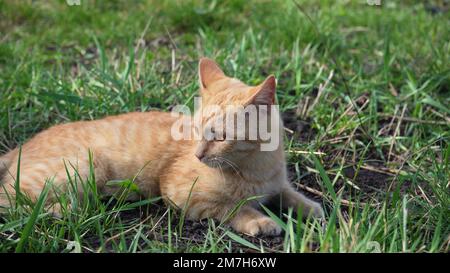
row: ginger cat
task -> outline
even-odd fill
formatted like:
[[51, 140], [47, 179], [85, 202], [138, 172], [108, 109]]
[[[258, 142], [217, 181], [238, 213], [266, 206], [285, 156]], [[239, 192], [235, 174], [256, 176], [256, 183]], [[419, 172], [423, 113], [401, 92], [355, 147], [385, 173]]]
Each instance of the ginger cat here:
[[[191, 219], [199, 219], [209, 217], [223, 221], [241, 200], [254, 196], [263, 196], [259, 201], [263, 202], [276, 195], [281, 195], [282, 205], [286, 207], [301, 208], [304, 215], [323, 217], [323, 211], [319, 204], [310, 200], [292, 188], [287, 179], [285, 156], [283, 148], [283, 127], [281, 119], [277, 117], [281, 139], [277, 149], [273, 151], [261, 151], [260, 147], [261, 141], [239, 140], [174, 140], [171, 136], [171, 126], [178, 119], [169, 113], [152, 111], [145, 113], [132, 113], [109, 117], [100, 120], [75, 122], [52, 127], [38, 134], [22, 146], [20, 170], [20, 187], [22, 192], [35, 200], [41, 192], [47, 178], [53, 179], [53, 184], [63, 188], [67, 183], [64, 161], [76, 167], [80, 177], [87, 177], [89, 173], [88, 151], [92, 152], [94, 168], [98, 189], [104, 193], [111, 193], [115, 190], [106, 185], [106, 181], [132, 178], [141, 171], [135, 181], [144, 197], [162, 196], [166, 203], [175, 205], [179, 208], [187, 208], [186, 215]], [[275, 96], [275, 78], [271, 75], [259, 86], [248, 86], [236, 79], [227, 77], [213, 60], [202, 58], [199, 63], [200, 92], [204, 106], [215, 104], [220, 106], [233, 105], [273, 105]], [[228, 221], [236, 231], [251, 235], [262, 234], [275, 235], [281, 233], [281, 228], [272, 220], [257, 209], [257, 201], [250, 201], [242, 206]], [[0, 190], [0, 206], [6, 208], [11, 206], [7, 195], [14, 197], [15, 174], [17, 169], [18, 150], [16, 149], [0, 158], [0, 169], [4, 169]], [[210, 122], [214, 117], [214, 113], [197, 111], [196, 115], [201, 115], [202, 125], [209, 125], [213, 132], [228, 134], [225, 128], [214, 128]]]

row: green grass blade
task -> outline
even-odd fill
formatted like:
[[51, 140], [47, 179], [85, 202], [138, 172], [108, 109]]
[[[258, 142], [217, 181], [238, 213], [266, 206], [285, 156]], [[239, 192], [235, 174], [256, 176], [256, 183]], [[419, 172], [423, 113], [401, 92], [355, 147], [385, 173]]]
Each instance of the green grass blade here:
[[228, 237], [240, 244], [241, 244], [247, 247], [255, 250], [260, 251], [260, 248], [259, 248], [255, 245], [247, 240], [234, 233], [230, 231], [227, 231], [226, 233]]
[[337, 203], [337, 196], [334, 190], [333, 184], [332, 183], [325, 170], [323, 166], [318, 159], [312, 152], [311, 155], [314, 161], [315, 165], [318, 170], [324, 184], [328, 192], [331, 196], [334, 203]]
[[39, 215], [44, 208], [44, 207], [50, 187], [48, 186], [50, 185], [47, 181], [34, 207], [28, 222], [27, 223], [22, 231], [20, 239], [18, 244], [15, 250], [16, 253], [20, 253], [24, 251], [24, 248], [32, 232], [33, 228], [35, 224], [38, 219]]

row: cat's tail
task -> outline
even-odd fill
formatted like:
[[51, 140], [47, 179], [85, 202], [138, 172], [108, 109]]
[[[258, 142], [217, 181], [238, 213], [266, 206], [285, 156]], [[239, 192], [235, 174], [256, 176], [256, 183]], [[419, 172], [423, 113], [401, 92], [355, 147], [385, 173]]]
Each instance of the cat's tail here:
[[0, 157], [0, 182], [1, 180], [5, 173], [11, 165], [14, 158], [17, 152], [17, 149], [15, 149]]

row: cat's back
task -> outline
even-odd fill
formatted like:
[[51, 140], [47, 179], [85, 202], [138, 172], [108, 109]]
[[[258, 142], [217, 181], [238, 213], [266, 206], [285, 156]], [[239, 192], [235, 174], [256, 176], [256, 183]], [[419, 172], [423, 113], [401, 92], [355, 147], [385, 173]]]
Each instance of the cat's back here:
[[56, 149], [75, 147], [97, 148], [101, 147], [133, 149], [132, 144], [141, 144], [145, 143], [152, 144], [163, 144], [170, 140], [170, 130], [172, 125], [178, 117], [174, 117], [169, 113], [154, 111], [148, 112], [135, 112], [106, 117], [101, 119], [88, 121], [77, 121], [53, 126], [37, 134], [23, 146], [23, 150], [32, 150], [46, 146]]

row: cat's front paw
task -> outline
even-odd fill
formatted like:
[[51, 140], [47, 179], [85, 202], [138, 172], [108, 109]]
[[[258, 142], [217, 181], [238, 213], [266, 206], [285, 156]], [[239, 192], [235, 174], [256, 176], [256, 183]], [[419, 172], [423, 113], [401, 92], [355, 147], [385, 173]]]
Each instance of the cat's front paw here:
[[262, 234], [263, 235], [273, 235], [271, 236], [279, 235], [282, 231], [280, 226], [278, 224], [268, 217], [263, 217], [251, 220], [245, 224], [244, 229], [242, 232], [251, 236], [254, 236]]
[[319, 203], [315, 202], [312, 202], [310, 205], [310, 212], [312, 215], [314, 217], [322, 220], [326, 218], [325, 217], [324, 211], [322, 207]]

